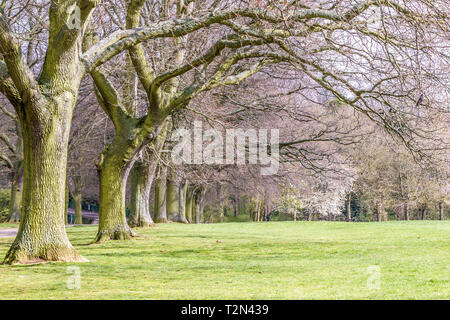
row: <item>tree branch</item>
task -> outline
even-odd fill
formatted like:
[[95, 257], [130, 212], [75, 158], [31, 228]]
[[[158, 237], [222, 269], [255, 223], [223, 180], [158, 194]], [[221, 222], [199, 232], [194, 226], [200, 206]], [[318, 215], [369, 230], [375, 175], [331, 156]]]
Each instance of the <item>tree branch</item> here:
[[7, 156], [0, 154], [0, 160], [3, 160], [5, 164], [6, 164], [8, 168], [13, 169], [14, 167], [12, 162]]
[[[186, 88], [175, 96], [167, 106], [165, 112], [170, 114], [186, 106], [195, 96], [204, 91], [208, 91], [220, 85], [235, 85], [258, 72], [266, 65], [270, 63], [274, 63], [284, 61], [289, 61], [290, 58], [269, 52], [253, 52], [251, 53], [238, 53], [229, 58], [219, 66], [213, 75], [209, 80], [204, 79], [197, 85], [192, 85]], [[240, 61], [246, 59], [251, 59], [254, 58], [264, 58], [251, 66], [249, 69], [235, 75], [225, 76], [225, 73], [234, 65]]]
[[109, 81], [104, 73], [98, 69], [94, 69], [91, 73], [95, 86], [97, 97], [101, 105], [105, 112], [112, 121], [117, 129], [120, 127], [119, 122], [125, 118], [129, 117], [127, 110], [123, 106], [120, 95], [115, 88], [113, 84]]
[[4, 133], [0, 132], [0, 140], [4, 142], [5, 144], [12, 153], [16, 153], [16, 149], [15, 147], [10, 140]]
[[8, 81], [8, 77], [5, 72], [5, 68], [2, 66], [2, 77], [1, 86], [8, 99], [12, 99], [11, 103], [17, 108], [18, 96], [20, 99], [27, 100], [36, 99], [40, 94], [36, 80], [32, 72], [27, 65], [22, 55], [19, 43], [12, 33], [8, 25], [4, 11], [0, 8], [0, 52], [4, 59], [4, 66], [5, 65], [12, 83]]
[[[145, 54], [141, 43], [137, 45], [129, 48], [129, 53], [137, 74], [141, 83], [148, 95], [150, 91], [150, 86], [152, 81], [154, 77], [154, 74], [147, 62]], [[128, 8], [126, 24], [126, 29], [131, 29], [139, 27], [140, 16], [142, 8], [145, 3], [145, 0], [134, 0], [132, 1], [128, 1]]]

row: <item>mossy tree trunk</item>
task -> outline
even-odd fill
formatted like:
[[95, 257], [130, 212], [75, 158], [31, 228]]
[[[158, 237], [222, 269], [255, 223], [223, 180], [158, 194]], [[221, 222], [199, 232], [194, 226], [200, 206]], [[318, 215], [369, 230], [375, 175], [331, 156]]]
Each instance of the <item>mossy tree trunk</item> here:
[[166, 211], [166, 198], [167, 172], [167, 168], [164, 166], [160, 166], [159, 172], [159, 176], [156, 181], [155, 186], [155, 196], [154, 221], [158, 223], [167, 223], [168, 221]]
[[178, 185], [176, 181], [174, 181], [174, 177], [173, 174], [169, 175], [169, 176], [167, 180], [166, 187], [166, 210], [167, 216], [170, 221], [176, 221], [178, 215], [179, 207], [179, 194]]
[[183, 223], [189, 223], [187, 219], [186, 218], [186, 208], [187, 196], [188, 182], [183, 180], [180, 184], [179, 189], [179, 204], [178, 208], [179, 210], [178, 215], [176, 219], [176, 222]]
[[184, 183], [176, 181], [175, 173], [172, 172], [167, 182], [166, 206], [168, 219], [173, 222], [186, 223], [188, 222], [185, 217], [185, 205], [184, 196], [186, 188]]
[[440, 201], [442, 202], [439, 202], [439, 208], [440, 220], [445, 220], [444, 211], [444, 202]]
[[[96, 86], [97, 100], [114, 124], [116, 136], [113, 142], [105, 148], [98, 165], [100, 184], [99, 230], [95, 241], [100, 242], [111, 240], [119, 240], [128, 239], [136, 236], [127, 223], [126, 214], [126, 185], [130, 172], [143, 148], [157, 139], [164, 125], [164, 118], [158, 113], [146, 116], [145, 121], [134, 116], [132, 108], [126, 105], [112, 84], [100, 70], [93, 70], [91, 74]], [[142, 204], [144, 209], [148, 205]], [[143, 200], [139, 196], [139, 201]]]
[[[71, 192], [75, 207], [75, 219], [74, 223], [78, 225], [79, 225], [83, 224], [82, 215], [83, 190], [83, 178], [81, 174], [78, 174], [72, 177], [73, 187], [73, 192]], [[79, 172], [81, 172], [81, 168], [79, 168]]]
[[81, 43], [93, 9], [98, 5], [100, 1], [80, 1], [80, 24], [74, 28], [67, 27], [72, 13], [73, 1], [52, 1], [50, 4], [47, 34], [48, 38], [45, 60], [37, 78], [27, 63], [22, 52], [22, 45], [8, 24], [9, 20], [6, 16], [4, 10], [0, 10], [0, 51], [4, 65], [0, 78], [0, 89], [14, 107], [18, 116], [23, 139], [23, 156], [24, 166], [21, 221], [18, 233], [4, 260], [6, 264], [25, 263], [32, 261], [85, 261], [70, 244], [64, 227], [66, 173], [68, 142], [73, 112], [81, 82], [86, 70], [86, 64], [81, 61], [80, 56], [82, 52]]
[[[6, 256], [4, 262], [10, 264], [44, 260], [49, 261], [85, 261], [71, 245], [66, 234], [63, 215], [65, 210], [67, 148], [70, 129], [70, 121], [72, 109], [76, 99], [72, 94], [66, 92], [59, 97], [47, 102], [46, 112], [36, 114], [26, 113], [22, 115], [22, 130], [24, 138], [24, 177], [23, 184], [22, 217], [18, 234]], [[54, 110], [51, 114], [49, 110]]]
[[116, 137], [115, 141], [106, 149], [98, 166], [100, 184], [99, 205], [99, 227], [95, 242], [103, 242], [109, 240], [123, 240], [132, 238], [136, 235], [128, 225], [126, 217], [126, 187], [128, 176], [133, 165], [133, 161], [125, 162], [123, 153], [120, 146], [123, 143], [120, 138]]
[[75, 219], [74, 224], [79, 225], [83, 224], [82, 215], [82, 202], [83, 200], [82, 193], [78, 191], [73, 193], [73, 197], [75, 208]]
[[162, 124], [160, 132], [154, 143], [148, 146], [141, 156], [141, 161], [136, 162], [132, 170], [130, 182], [131, 188], [130, 214], [129, 221], [130, 226], [135, 227], [149, 227], [156, 226], [150, 212], [150, 199], [151, 187], [153, 183], [162, 149], [166, 141], [170, 120], [168, 119]]
[[71, 222], [74, 224], [79, 225], [83, 224], [82, 210], [83, 196], [83, 178], [81, 174], [81, 170], [82, 163], [78, 164], [77, 173], [72, 175], [69, 180], [68, 186], [68, 190], [72, 198], [75, 208], [75, 213], [74, 220]]
[[130, 176], [130, 192], [131, 196], [130, 201], [130, 208], [129, 225], [132, 227], [141, 227], [146, 228], [156, 226], [151, 216], [149, 207], [150, 203], [150, 196], [151, 186], [153, 182], [156, 167], [156, 163], [154, 163], [147, 165], [141, 162], [137, 162], [132, 169]]

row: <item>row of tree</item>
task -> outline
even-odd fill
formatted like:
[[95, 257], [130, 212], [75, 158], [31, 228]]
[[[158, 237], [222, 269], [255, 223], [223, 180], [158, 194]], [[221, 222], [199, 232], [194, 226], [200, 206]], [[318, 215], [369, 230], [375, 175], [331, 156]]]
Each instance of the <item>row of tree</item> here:
[[[255, 221], [268, 216], [278, 197], [287, 194], [289, 208], [305, 199], [294, 194], [309, 188], [311, 212], [333, 214], [356, 180], [369, 186], [384, 181], [358, 172], [363, 166], [354, 163], [368, 163], [356, 153], [370, 134], [389, 133], [391, 143], [400, 144], [416, 158], [440, 166], [448, 157], [448, 86], [443, 65], [447, 65], [448, 7], [445, 1], [297, 1], [281, 3], [274, 1], [143, 0], [102, 2], [98, 0], [41, 1], [32, 0], [25, 3], [12, 0], [3, 2], [0, 11], [0, 91], [3, 95], [0, 159], [11, 173], [11, 219], [20, 221], [19, 232], [4, 260], [7, 264], [24, 263], [30, 260], [84, 261], [71, 245], [65, 231], [69, 193], [76, 203], [79, 223], [82, 193], [98, 185], [99, 225], [96, 242], [134, 237], [135, 233], [129, 226], [147, 226], [153, 223], [149, 209], [149, 199], [153, 182], [156, 190], [155, 219], [183, 221], [200, 219], [206, 193], [211, 184], [216, 185], [219, 204], [226, 200], [218, 185], [232, 185], [234, 190], [253, 188], [257, 207]], [[172, 134], [176, 129], [191, 126], [194, 119], [203, 119], [210, 128], [239, 128], [280, 129], [280, 171], [272, 176], [260, 176], [260, 165], [241, 166], [217, 164], [210, 166], [187, 165], [175, 166], [171, 163]], [[407, 173], [402, 173], [402, 201], [409, 204], [419, 198], [405, 181]], [[386, 205], [394, 192], [381, 185], [376, 203]], [[126, 218], [127, 184], [129, 188], [130, 220]], [[385, 169], [377, 167], [375, 171], [379, 174]]]

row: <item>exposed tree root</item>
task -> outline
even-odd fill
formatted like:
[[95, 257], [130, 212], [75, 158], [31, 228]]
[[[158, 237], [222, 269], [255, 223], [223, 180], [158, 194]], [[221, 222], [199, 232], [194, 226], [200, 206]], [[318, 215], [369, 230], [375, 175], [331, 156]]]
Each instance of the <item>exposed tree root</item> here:
[[2, 264], [14, 265], [19, 264], [28, 264], [51, 261], [58, 262], [88, 262], [88, 260], [80, 255], [76, 250], [72, 247], [53, 245], [47, 245], [39, 247], [32, 251], [30, 249], [22, 248], [18, 245], [13, 245], [8, 252]]
[[112, 228], [98, 230], [100, 231], [97, 234], [96, 238], [93, 243], [100, 243], [111, 240], [128, 240], [133, 238], [137, 236], [137, 234], [127, 225], [122, 225]]

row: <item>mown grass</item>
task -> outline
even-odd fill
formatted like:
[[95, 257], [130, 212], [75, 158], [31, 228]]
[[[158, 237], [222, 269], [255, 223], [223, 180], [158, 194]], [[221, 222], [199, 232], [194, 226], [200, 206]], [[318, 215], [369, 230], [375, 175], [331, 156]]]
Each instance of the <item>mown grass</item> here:
[[[450, 299], [450, 221], [413, 221], [379, 223], [302, 222], [235, 223], [204, 225], [184, 225], [176, 224], [160, 225], [158, 229], [137, 230], [145, 237], [130, 241], [119, 241], [96, 245], [88, 245], [95, 235], [96, 226], [68, 228], [69, 239], [90, 262], [82, 264], [49, 263], [37, 265], [15, 266], [0, 266], [0, 299]], [[81, 271], [81, 290], [67, 290], [67, 282], [73, 274], [69, 266], [78, 266]], [[367, 283], [371, 273], [367, 271], [370, 266], [380, 267], [380, 289], [368, 287]], [[4, 255], [13, 239], [0, 239], [0, 257]]]

